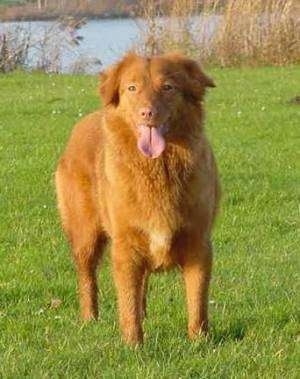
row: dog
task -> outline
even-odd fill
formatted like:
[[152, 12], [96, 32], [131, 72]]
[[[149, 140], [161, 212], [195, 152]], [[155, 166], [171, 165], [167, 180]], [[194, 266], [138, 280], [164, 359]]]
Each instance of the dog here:
[[128, 53], [123, 59], [100, 74], [100, 92], [104, 109], [90, 114], [81, 120], [74, 128], [66, 148], [59, 162], [56, 173], [56, 186], [58, 203], [63, 229], [71, 245], [78, 276], [78, 283], [81, 314], [84, 320], [96, 319], [98, 315], [97, 294], [97, 269], [107, 242], [111, 240], [112, 270], [117, 293], [120, 325], [124, 342], [134, 346], [143, 342], [142, 322], [146, 312], [146, 300], [147, 282], [150, 273], [175, 267], [181, 268], [186, 290], [188, 318], [188, 334], [191, 339], [206, 333], [208, 326], [208, 295], [212, 266], [211, 232], [218, 207], [220, 192], [218, 175], [214, 155], [204, 132], [203, 121], [204, 117], [203, 102], [206, 89], [215, 85], [195, 61], [177, 53], [148, 57]]

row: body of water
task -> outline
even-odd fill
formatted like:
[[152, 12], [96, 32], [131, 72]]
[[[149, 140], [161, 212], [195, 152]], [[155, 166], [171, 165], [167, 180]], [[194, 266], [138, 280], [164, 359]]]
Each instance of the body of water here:
[[95, 57], [101, 60], [104, 67], [112, 63], [122, 56], [131, 46], [136, 43], [139, 35], [139, 28], [137, 22], [131, 19], [116, 19], [112, 20], [91, 20], [79, 30], [79, 34], [84, 38], [79, 50], [82, 54], [86, 54], [92, 57]]
[[[68, 34], [74, 34], [74, 31], [62, 28], [56, 21], [43, 21], [0, 23], [0, 36], [14, 30], [18, 30], [16, 34], [21, 39], [22, 34], [30, 33], [31, 36], [28, 66], [37, 66], [38, 60], [51, 61], [60, 60], [60, 71], [66, 72], [70, 72], [75, 62], [87, 60], [91, 61], [95, 59], [101, 61], [102, 65], [100, 66], [90, 64], [86, 70], [90, 72], [99, 71], [100, 67], [104, 68], [116, 61], [129, 49], [133, 46], [139, 44], [140, 33], [144, 26], [144, 21], [140, 20], [126, 19], [112, 19], [108, 20], [88, 20], [79, 30], [75, 31], [75, 35], [83, 37], [78, 46], [72, 46], [67, 41]], [[216, 16], [210, 16], [209, 20], [204, 20], [200, 15], [191, 19], [192, 25], [191, 30], [199, 25], [199, 21], [206, 24], [206, 28], [202, 28], [207, 36], [212, 34], [217, 22]], [[167, 21], [165, 19], [160, 19], [161, 24]]]
[[[139, 28], [137, 22], [132, 19], [114, 19], [110, 20], [89, 20], [75, 33], [82, 38], [78, 46], [73, 46], [67, 43], [62, 43], [62, 38], [67, 38], [67, 31], [63, 32], [55, 21], [10, 22], [10, 23], [0, 23], [0, 35], [4, 33], [8, 35], [16, 31], [20, 40], [22, 34], [26, 35], [28, 33], [32, 34], [30, 45], [33, 46], [30, 50], [29, 64], [34, 65], [38, 59], [42, 49], [48, 49], [49, 59], [51, 59], [51, 50], [55, 55], [55, 49], [64, 49], [61, 53], [62, 63], [62, 71], [69, 71], [74, 60], [80, 57], [91, 60], [96, 59], [101, 61], [103, 68], [114, 62], [136, 43], [139, 33]], [[52, 36], [56, 33], [57, 37]]]

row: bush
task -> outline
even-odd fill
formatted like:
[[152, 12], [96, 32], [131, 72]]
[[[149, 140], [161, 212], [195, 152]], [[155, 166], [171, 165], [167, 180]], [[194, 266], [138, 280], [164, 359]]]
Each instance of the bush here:
[[15, 70], [17, 68], [26, 66], [26, 64], [28, 57], [28, 53], [29, 47], [31, 43], [31, 38], [30, 33], [26, 32], [23, 28], [17, 27], [8, 30], [0, 35], [0, 72], [4, 73]]
[[86, 58], [79, 55], [76, 47], [81, 43], [82, 38], [77, 32], [83, 24], [83, 20], [79, 21], [71, 17], [67, 17], [40, 28], [32, 28], [30, 26], [10, 26], [4, 30], [0, 36], [0, 72], [4, 73], [15, 70], [19, 68], [25, 69], [29, 68], [49, 72], [57, 73], [67, 68], [63, 66], [63, 58], [68, 54], [71, 67], [66, 67], [73, 72], [83, 72], [92, 67], [101, 65], [100, 61], [90, 58]]

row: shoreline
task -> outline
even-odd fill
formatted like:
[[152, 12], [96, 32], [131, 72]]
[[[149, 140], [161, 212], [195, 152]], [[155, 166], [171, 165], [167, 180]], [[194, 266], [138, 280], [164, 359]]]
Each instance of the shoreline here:
[[0, 15], [0, 23], [27, 22], [51, 21], [53, 21], [66, 17], [72, 17], [80, 19], [93, 20], [112, 20], [133, 19], [136, 17], [131, 15], [125, 16], [124, 15], [120, 16], [111, 15], [111, 16], [94, 15], [88, 14], [81, 14], [75, 13], [77, 14], [69, 13], [63, 13], [65, 14], [46, 15], [42, 17], [37, 17], [28, 15], [28, 16], [17, 17], [11, 18], [2, 18]]
[[39, 21], [51, 21], [66, 17], [71, 17], [79, 19], [85, 18], [91, 20], [105, 20], [134, 18], [137, 16], [133, 9], [127, 9], [117, 11], [108, 9], [104, 10], [98, 9], [76, 9], [72, 8], [66, 9], [59, 9], [55, 8], [49, 9], [39, 9], [32, 5], [20, 6], [0, 6], [0, 23], [6, 22]]
[[75, 13], [69, 12], [71, 13], [57, 13], [49, 15], [50, 14], [38, 15], [25, 15], [14, 17], [2, 17], [0, 13], [0, 23], [19, 22], [27, 22], [50, 21], [54, 21], [61, 18], [70, 17], [81, 19], [92, 20], [105, 20], [132, 19], [137, 18], [133, 15], [99, 15], [88, 13], [82, 12], [84, 13]]

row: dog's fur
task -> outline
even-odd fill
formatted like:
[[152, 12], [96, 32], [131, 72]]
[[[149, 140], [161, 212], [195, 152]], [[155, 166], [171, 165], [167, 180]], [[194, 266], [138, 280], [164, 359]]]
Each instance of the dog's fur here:
[[[189, 336], [193, 338], [206, 331], [208, 326], [207, 307], [212, 261], [211, 232], [218, 205], [219, 191], [217, 171], [212, 151], [203, 130], [203, 109], [202, 102], [206, 87], [214, 87], [213, 81], [205, 75], [196, 62], [178, 54], [173, 54], [146, 58], [130, 54], [102, 74], [100, 90], [104, 106], [103, 110], [90, 114], [77, 124], [57, 168], [56, 181], [58, 204], [64, 230], [71, 244], [78, 273], [80, 302], [82, 317], [86, 320], [98, 318], [96, 270], [108, 237], [112, 242], [112, 260], [113, 274], [117, 291], [121, 331], [127, 344], [135, 345], [143, 341], [142, 320], [145, 314], [147, 280], [149, 273], [177, 265], [182, 271], [186, 288]], [[145, 122], [145, 115], [140, 109], [155, 109], [149, 124], [153, 129], [161, 125], [168, 125], [164, 132], [165, 148], [156, 159], [144, 156], [137, 146], [139, 135], [138, 125]]]

